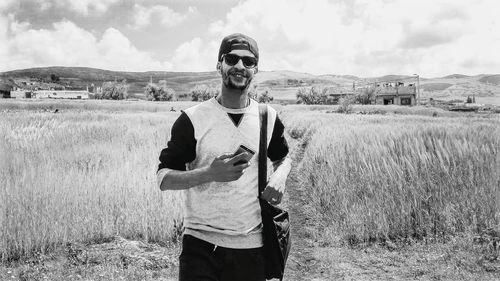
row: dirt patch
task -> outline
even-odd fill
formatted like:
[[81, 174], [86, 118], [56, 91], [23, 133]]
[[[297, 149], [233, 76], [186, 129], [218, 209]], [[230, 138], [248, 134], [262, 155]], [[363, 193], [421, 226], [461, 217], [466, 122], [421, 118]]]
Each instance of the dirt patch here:
[[105, 242], [93, 244], [69, 243], [60, 249], [48, 255], [39, 255], [28, 260], [0, 267], [0, 280], [177, 280], [177, 274], [179, 247], [176, 243], [164, 246], [125, 239], [121, 237], [112, 237]]
[[124, 268], [128, 268], [129, 266], [133, 266], [149, 270], [159, 270], [178, 266], [177, 259], [172, 256], [172, 250], [168, 247], [162, 247], [158, 245], [129, 240], [117, 236], [112, 238], [109, 242], [99, 244], [95, 244], [87, 246], [75, 243], [69, 243], [66, 247], [66, 256], [70, 262], [76, 265], [89, 265], [112, 264], [118, 265]]

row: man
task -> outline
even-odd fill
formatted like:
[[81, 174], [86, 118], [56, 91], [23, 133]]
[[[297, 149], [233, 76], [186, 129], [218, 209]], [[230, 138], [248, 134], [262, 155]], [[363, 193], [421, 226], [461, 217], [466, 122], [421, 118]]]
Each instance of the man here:
[[[193, 280], [265, 280], [261, 215], [258, 197], [258, 156], [260, 129], [258, 103], [248, 97], [248, 90], [251, 82], [258, 70], [259, 52], [256, 41], [244, 34], [232, 34], [222, 40], [218, 56], [217, 69], [222, 78], [221, 91], [218, 96], [183, 111], [172, 127], [171, 138], [166, 148], [162, 150], [157, 174], [160, 190], [185, 190], [184, 213], [184, 230], [180, 262], [179, 277], [180, 281]], [[269, 179], [266, 188], [260, 196], [272, 204], [280, 204], [285, 188], [285, 182], [291, 167], [291, 160], [287, 158], [288, 146], [284, 136], [284, 127], [273, 108], [268, 107], [268, 158], [273, 162], [274, 172]]]

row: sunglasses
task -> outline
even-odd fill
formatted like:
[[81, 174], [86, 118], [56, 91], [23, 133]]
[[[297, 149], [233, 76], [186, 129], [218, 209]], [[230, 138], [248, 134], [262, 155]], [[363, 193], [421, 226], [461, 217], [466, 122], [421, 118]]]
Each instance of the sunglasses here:
[[245, 56], [241, 57], [237, 55], [233, 54], [225, 54], [223, 58], [226, 64], [230, 65], [228, 66], [233, 66], [237, 64], [241, 58], [243, 65], [247, 68], [254, 68], [257, 64], [257, 60], [255, 57]]

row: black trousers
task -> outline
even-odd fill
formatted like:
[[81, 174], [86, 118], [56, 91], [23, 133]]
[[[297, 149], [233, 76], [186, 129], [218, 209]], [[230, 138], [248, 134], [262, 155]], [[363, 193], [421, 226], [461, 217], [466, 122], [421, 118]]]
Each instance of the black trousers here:
[[262, 248], [246, 249], [233, 249], [220, 247], [189, 235], [184, 235], [182, 243], [182, 252], [179, 258], [180, 262], [179, 277], [179, 281], [199, 281], [203, 280], [224, 281], [265, 281], [264, 257]]

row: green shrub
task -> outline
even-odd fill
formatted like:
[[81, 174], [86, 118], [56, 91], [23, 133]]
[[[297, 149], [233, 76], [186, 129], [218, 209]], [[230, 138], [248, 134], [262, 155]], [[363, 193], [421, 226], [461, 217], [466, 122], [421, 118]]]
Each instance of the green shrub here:
[[105, 82], [102, 84], [102, 88], [100, 93], [96, 93], [95, 98], [98, 99], [104, 99], [121, 100], [127, 98], [128, 94], [128, 86], [126, 82], [126, 80], [124, 80], [120, 82], [112, 81]]
[[175, 96], [175, 91], [171, 88], [167, 87], [167, 82], [164, 80], [160, 80], [158, 84], [152, 83], [148, 83], [145, 88], [145, 93], [147, 100], [154, 101], [170, 101], [174, 100]]
[[193, 101], [204, 101], [216, 96], [217, 96], [220, 90], [218, 87], [206, 85], [207, 84], [203, 84], [199, 85], [196, 85], [190, 92], [192, 102]]

